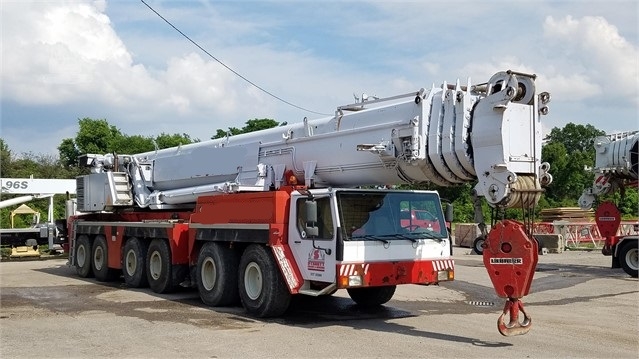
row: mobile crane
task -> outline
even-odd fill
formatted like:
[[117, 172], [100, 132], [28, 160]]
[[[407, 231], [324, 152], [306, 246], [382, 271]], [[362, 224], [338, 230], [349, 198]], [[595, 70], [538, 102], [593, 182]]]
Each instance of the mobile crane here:
[[66, 241], [66, 219], [53, 219], [53, 200], [55, 195], [61, 194], [69, 196], [75, 194], [75, 181], [71, 179], [42, 179], [30, 177], [31, 178], [0, 178], [0, 193], [4, 198], [8, 195], [21, 195], [21, 196], [0, 200], [0, 208], [8, 207], [40, 198], [49, 198], [48, 214], [46, 223], [39, 223], [39, 214], [38, 219], [31, 228], [0, 228], [0, 244], [15, 247], [28, 246], [28, 247], [47, 244], [50, 251], [57, 247]]
[[[70, 261], [81, 277], [93, 276], [103, 282], [122, 276], [129, 287], [149, 286], [155, 293], [169, 292], [178, 284], [197, 287], [202, 301], [209, 306], [223, 306], [241, 302], [249, 313], [258, 317], [279, 316], [286, 311], [292, 295], [326, 296], [345, 288], [352, 299], [361, 306], [377, 306], [390, 301], [398, 284], [436, 284], [454, 279], [454, 263], [450, 254], [451, 241], [439, 196], [435, 191], [391, 189], [389, 185], [431, 182], [445, 187], [478, 180], [474, 191], [495, 207], [533, 208], [542, 192], [541, 185], [551, 181], [547, 163], [541, 163], [541, 116], [548, 112], [549, 93], [535, 93], [535, 75], [508, 71], [496, 73], [485, 83], [447, 84], [387, 98], [364, 100], [338, 107], [333, 117], [303, 121], [295, 124], [138, 154], [86, 154], [80, 160], [92, 173], [77, 178], [77, 207], [84, 215], [69, 217]], [[509, 299], [497, 324], [502, 335], [522, 334], [530, 330], [530, 320], [519, 299], [528, 293], [537, 260], [536, 242], [531, 241], [522, 222], [505, 221], [488, 235], [484, 259], [498, 294]], [[403, 214], [422, 209], [432, 214], [427, 228]], [[519, 323], [519, 312], [524, 312], [524, 320]], [[510, 313], [509, 324], [502, 319]]]
[[[639, 131], [633, 131], [597, 137], [594, 142], [596, 152], [595, 165], [592, 169], [595, 178], [591, 187], [584, 190], [579, 200], [579, 204], [582, 209], [588, 209], [592, 208], [598, 197], [619, 191], [624, 194], [626, 188], [637, 187], [639, 183]], [[620, 234], [621, 213], [613, 201], [603, 201], [596, 206], [595, 219], [599, 232], [606, 239], [601, 253], [612, 257], [612, 268], [622, 268], [628, 275], [637, 278], [639, 265], [638, 232], [639, 223], [635, 224], [634, 234]]]

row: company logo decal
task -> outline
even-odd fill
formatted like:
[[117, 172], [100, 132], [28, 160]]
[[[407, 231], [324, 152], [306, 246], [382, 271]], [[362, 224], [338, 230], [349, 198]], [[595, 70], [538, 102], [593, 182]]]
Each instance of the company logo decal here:
[[523, 259], [521, 258], [490, 258], [490, 263], [493, 264], [523, 264]]
[[325, 255], [324, 251], [318, 249], [314, 249], [309, 252], [308, 259], [307, 267], [309, 271], [325, 272]]

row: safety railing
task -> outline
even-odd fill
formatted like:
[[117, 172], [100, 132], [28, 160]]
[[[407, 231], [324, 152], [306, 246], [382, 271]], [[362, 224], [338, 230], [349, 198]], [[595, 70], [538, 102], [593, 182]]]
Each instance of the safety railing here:
[[[575, 249], [582, 248], [602, 248], [605, 242], [605, 238], [601, 235], [595, 222], [582, 222], [560, 221], [552, 222], [538, 222], [533, 225], [533, 234], [562, 234], [566, 247]], [[639, 224], [634, 221], [622, 221], [619, 229], [617, 235], [635, 235], [639, 234]]]

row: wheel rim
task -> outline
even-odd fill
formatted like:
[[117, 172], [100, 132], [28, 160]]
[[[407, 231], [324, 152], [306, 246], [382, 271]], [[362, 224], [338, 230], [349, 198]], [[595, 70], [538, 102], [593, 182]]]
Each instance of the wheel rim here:
[[127, 253], [125, 259], [125, 265], [127, 273], [129, 276], [133, 276], [135, 273], [137, 269], [137, 257], [134, 250], [130, 249]]
[[151, 277], [155, 280], [158, 280], [160, 277], [162, 269], [162, 259], [158, 252], [153, 252], [149, 260], [149, 269]]
[[247, 266], [244, 273], [244, 285], [246, 293], [251, 300], [256, 300], [260, 296], [262, 289], [263, 282], [262, 277], [261, 268], [254, 262], [250, 262]]
[[209, 257], [204, 260], [201, 271], [202, 284], [204, 288], [208, 291], [212, 290], [214, 288], [216, 281], [216, 276], [217, 274], [215, 262]]
[[97, 246], [95, 249], [94, 254], [94, 259], [93, 257], [95, 267], [98, 271], [102, 269], [103, 266], [104, 256], [103, 248], [101, 246]]
[[485, 240], [478, 240], [476, 243], [475, 249], [478, 253], [483, 251], [483, 246], [482, 248], [484, 241]]
[[79, 245], [81, 246], [78, 246], [76, 255], [77, 257], [77, 263], [79, 267], [84, 267], [84, 266], [86, 262], [86, 250], [84, 245]]
[[639, 249], [635, 248], [627, 252], [625, 257], [625, 261], [629, 266], [630, 268], [634, 270], [638, 270], [639, 266]]

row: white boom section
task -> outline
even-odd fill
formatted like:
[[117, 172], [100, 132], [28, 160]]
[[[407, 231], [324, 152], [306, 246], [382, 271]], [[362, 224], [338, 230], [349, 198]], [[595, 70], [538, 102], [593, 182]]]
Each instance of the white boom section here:
[[25, 178], [0, 178], [0, 192], [2, 195], [13, 194], [20, 194], [27, 195], [6, 200], [0, 201], [0, 208], [3, 208], [18, 204], [24, 203], [39, 198], [49, 198], [48, 223], [53, 222], [53, 208], [54, 204], [53, 199], [54, 195], [59, 194], [76, 194], [76, 180], [70, 179], [47, 179]]
[[597, 195], [604, 195], [624, 185], [624, 181], [637, 181], [639, 178], [639, 131], [627, 132], [597, 137], [594, 142], [596, 152], [595, 165], [592, 171], [596, 174], [592, 187], [586, 189], [578, 200], [579, 204], [582, 209], [590, 209]]
[[44, 198], [48, 198], [53, 196], [53, 194], [45, 194], [43, 195], [27, 195], [14, 198], [0, 201], [0, 208], [10, 207], [11, 206], [28, 202], [34, 199]]
[[[324, 187], [375, 185], [431, 182], [444, 187], [477, 180], [476, 192], [492, 205], [511, 206], [537, 200], [541, 185], [551, 182], [547, 164], [540, 163], [542, 138], [540, 116], [548, 113], [549, 93], [536, 94], [534, 76], [508, 71], [495, 74], [488, 82], [477, 84], [448, 84], [388, 98], [360, 102], [338, 107], [334, 116], [285, 126], [134, 155], [87, 155], [86, 160], [99, 180], [78, 178], [87, 198], [104, 189], [104, 181], [112, 181], [105, 200], [83, 206], [84, 211], [134, 205], [157, 209], [193, 203], [199, 195], [279, 188], [286, 170], [291, 170], [309, 186]], [[117, 172], [128, 175], [130, 196], [118, 190], [126, 187], [119, 184]], [[526, 193], [535, 193], [530, 199]]]
[[25, 178], [0, 178], [1, 194], [8, 194], [76, 194], [76, 181], [73, 179], [47, 179]]

